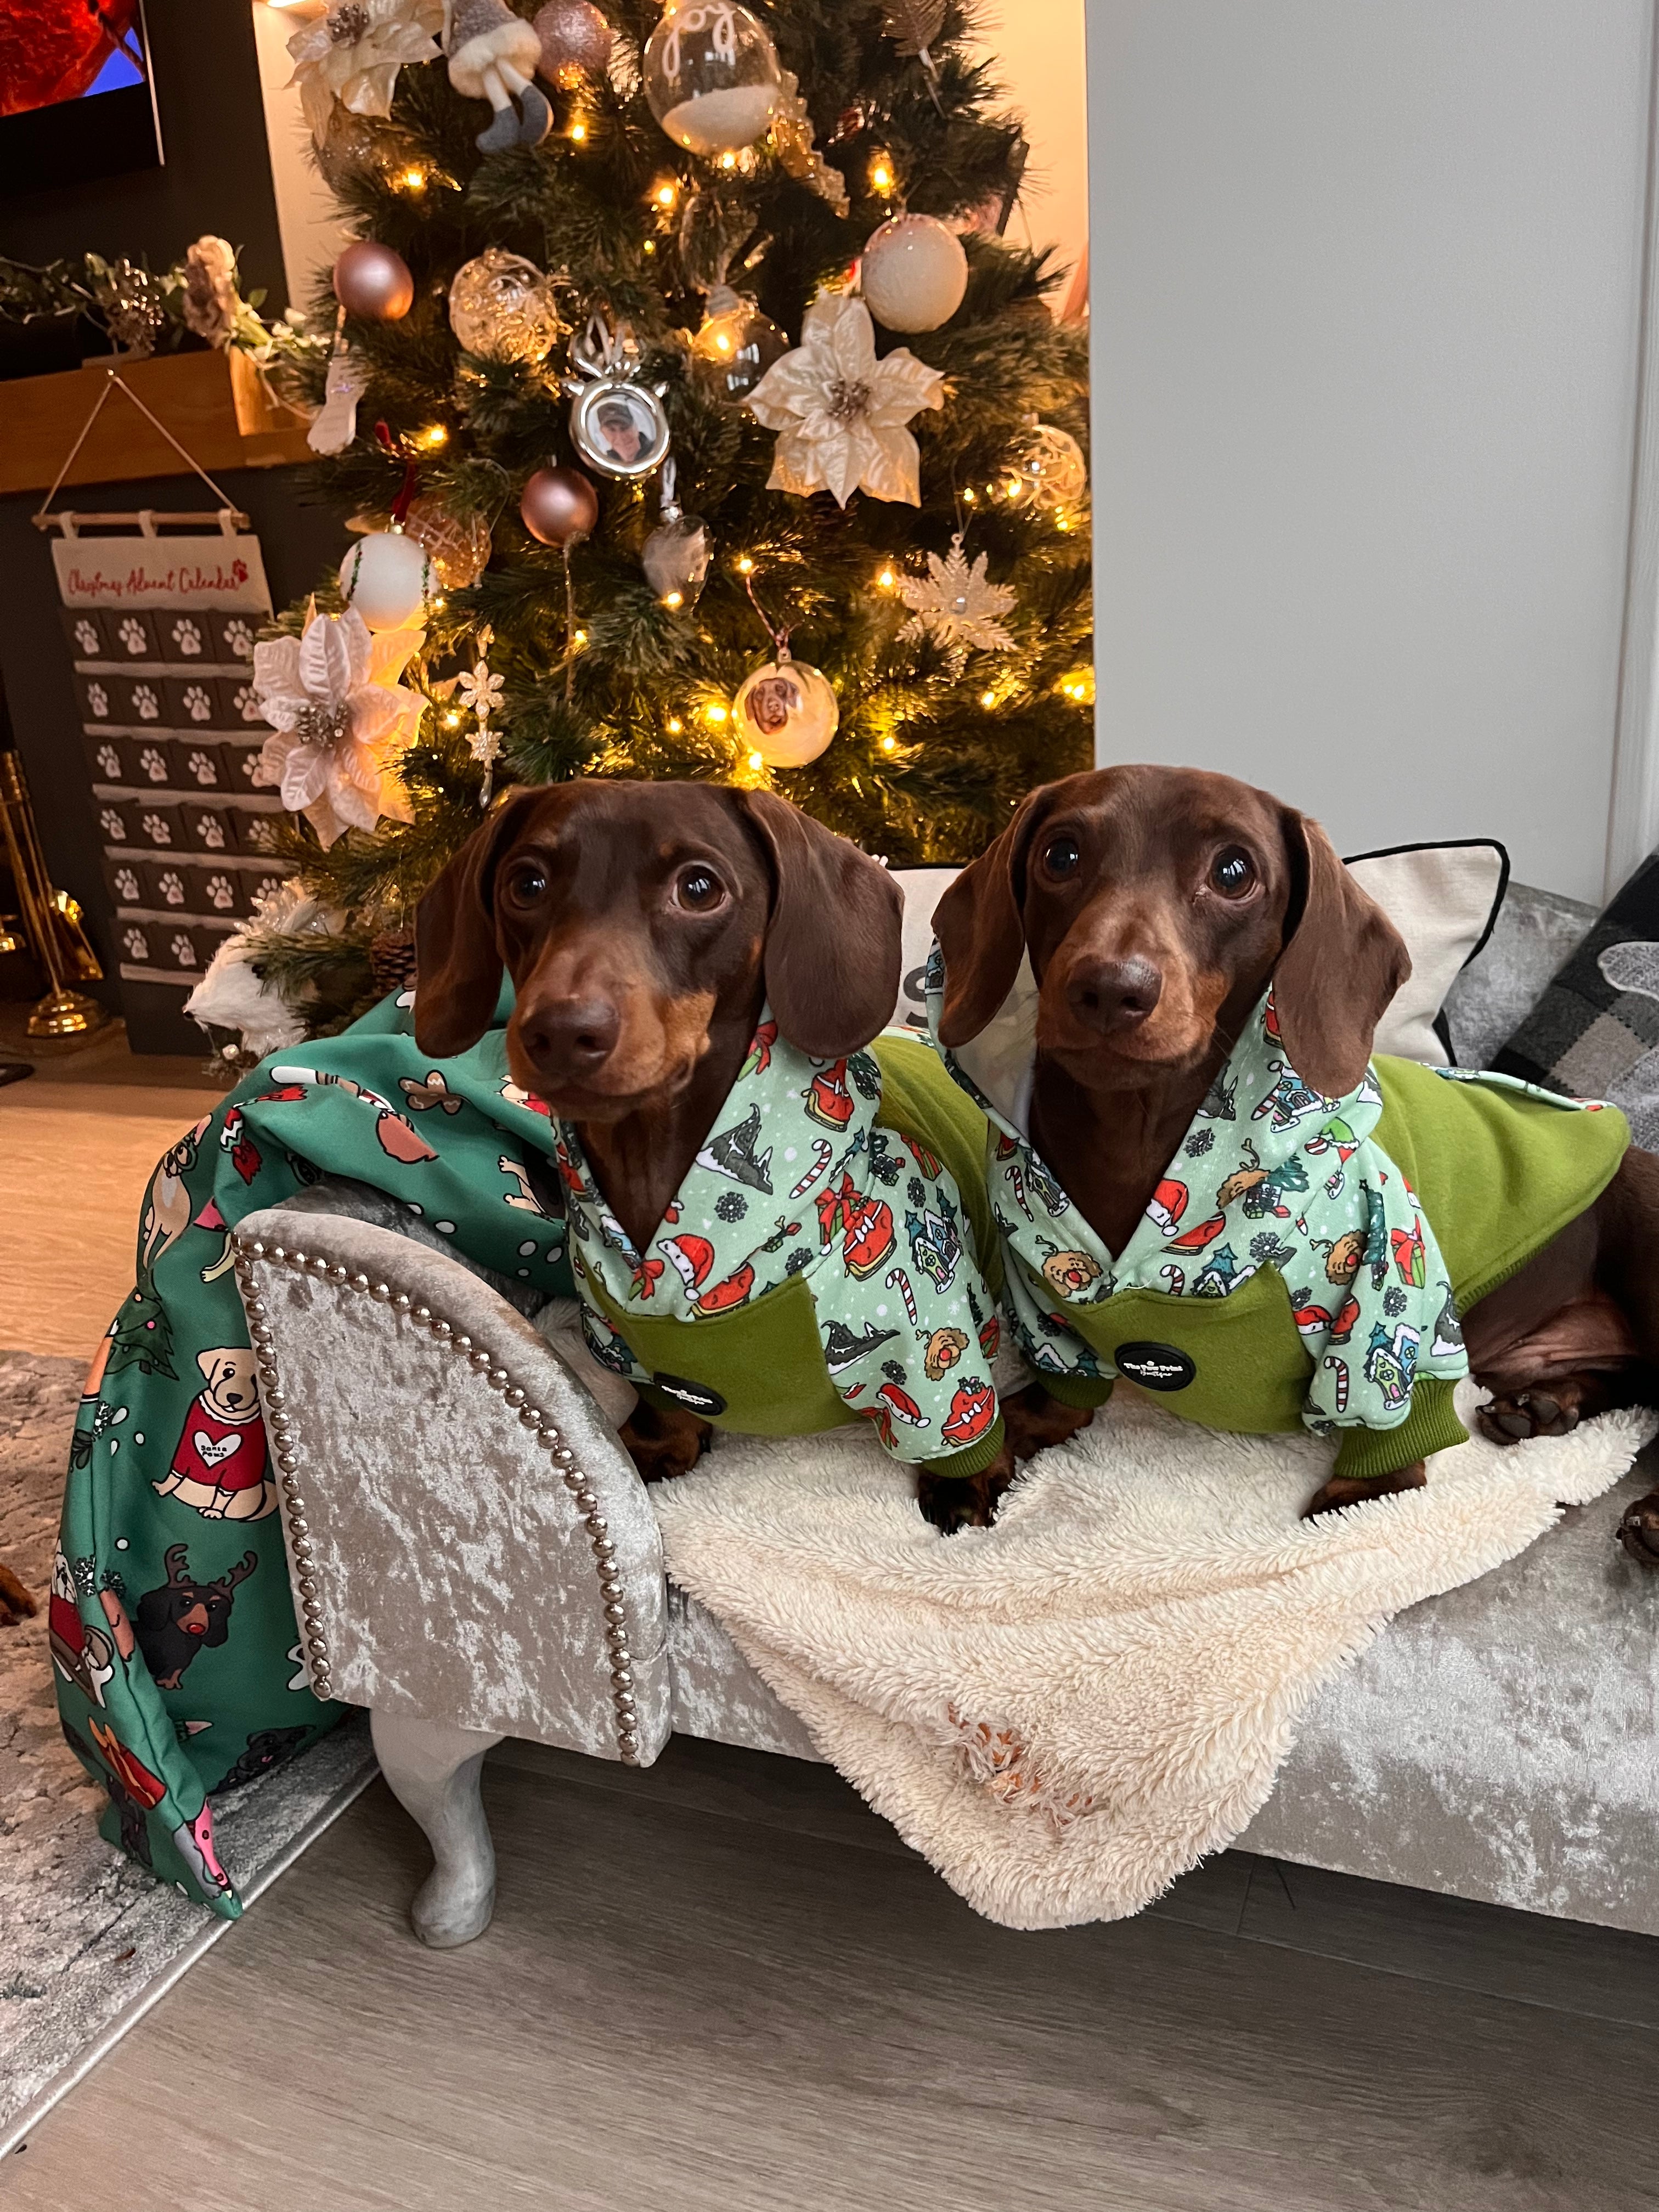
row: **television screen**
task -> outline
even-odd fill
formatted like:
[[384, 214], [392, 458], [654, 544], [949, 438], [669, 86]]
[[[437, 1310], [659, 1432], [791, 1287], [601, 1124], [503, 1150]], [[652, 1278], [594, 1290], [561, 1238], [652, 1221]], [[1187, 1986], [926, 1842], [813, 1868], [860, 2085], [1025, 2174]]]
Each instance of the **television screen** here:
[[79, 179], [158, 165], [162, 159], [141, 0], [0, 0], [0, 191], [9, 194], [64, 186]]

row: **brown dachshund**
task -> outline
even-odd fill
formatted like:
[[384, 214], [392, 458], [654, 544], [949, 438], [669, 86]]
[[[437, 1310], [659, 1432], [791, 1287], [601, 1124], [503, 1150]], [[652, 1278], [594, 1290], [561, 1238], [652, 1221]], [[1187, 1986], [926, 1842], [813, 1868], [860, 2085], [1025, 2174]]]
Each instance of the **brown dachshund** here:
[[[441, 1059], [473, 1046], [489, 1024], [505, 964], [517, 994], [506, 1044], [513, 1079], [574, 1124], [605, 1201], [638, 1249], [645, 1249], [707, 1139], [748, 1051], [764, 1000], [788, 1040], [814, 1058], [838, 1058], [864, 1048], [891, 1018], [900, 981], [902, 895], [884, 868], [772, 793], [704, 785], [614, 780], [572, 782], [508, 795], [425, 896], [418, 912], [416, 1034], [422, 1048]], [[641, 1401], [621, 1435], [647, 1480], [685, 1472], [708, 1444], [710, 1425], [684, 1408], [659, 1409]], [[941, 1528], [985, 1522], [1013, 1467], [1009, 1452], [977, 1477], [918, 1476], [921, 1510]]]
[[[1124, 765], [1073, 776], [1031, 794], [999, 839], [945, 893], [934, 920], [946, 972], [939, 1042], [951, 1048], [977, 1036], [1004, 1003], [1027, 951], [1039, 994], [1030, 1132], [1033, 1145], [1111, 1252], [1121, 1252], [1270, 978], [1287, 1061], [1316, 1092], [1339, 1097], [1361, 1082], [1378, 1021], [1410, 968], [1404, 945], [1390, 922], [1343, 867], [1319, 825], [1262, 792], [1217, 773]], [[1493, 1395], [1480, 1419], [1497, 1442], [1561, 1432], [1612, 1407], [1659, 1401], [1659, 1156], [1632, 1148], [1601, 1197], [1510, 1279], [1462, 1317], [1471, 1373]], [[1310, 1515], [1423, 1482], [1424, 1462], [1367, 1482], [1332, 1478], [1308, 1505]], [[1659, 1565], [1659, 1490], [1630, 1507], [1619, 1534], [1634, 1558]], [[1091, 1413], [1047, 1401], [1051, 1435], [1085, 1425]], [[1030, 1404], [1028, 1432], [1044, 1410]]]

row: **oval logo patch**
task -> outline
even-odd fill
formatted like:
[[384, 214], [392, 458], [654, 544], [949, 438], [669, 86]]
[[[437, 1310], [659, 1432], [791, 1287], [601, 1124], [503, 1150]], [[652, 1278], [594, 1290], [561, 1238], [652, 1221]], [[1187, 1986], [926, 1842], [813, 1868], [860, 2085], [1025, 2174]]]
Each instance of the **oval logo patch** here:
[[655, 1372], [652, 1378], [654, 1387], [696, 1414], [712, 1419], [726, 1410], [726, 1401], [716, 1392], [697, 1382], [664, 1372]]
[[1194, 1361], [1180, 1348], [1153, 1341], [1133, 1341], [1119, 1346], [1113, 1358], [1118, 1371], [1140, 1386], [1152, 1390], [1170, 1392], [1183, 1389], [1194, 1381], [1197, 1371]]

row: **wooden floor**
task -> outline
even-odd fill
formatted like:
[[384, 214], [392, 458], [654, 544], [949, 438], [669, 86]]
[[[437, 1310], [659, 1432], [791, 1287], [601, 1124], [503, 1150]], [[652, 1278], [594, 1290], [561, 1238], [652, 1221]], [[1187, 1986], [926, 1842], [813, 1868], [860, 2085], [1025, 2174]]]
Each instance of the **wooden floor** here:
[[129, 1052], [118, 1025], [74, 1044], [35, 1043], [23, 1036], [21, 1008], [0, 1008], [0, 1060], [34, 1060], [35, 1075], [0, 1088], [0, 1347], [88, 1358], [131, 1286], [139, 1209], [155, 1165], [179, 1133], [215, 1105], [221, 1092], [208, 1086], [200, 1063], [186, 1059], [138, 1058]]
[[1659, 1944], [1228, 1856], [1132, 1923], [1023, 1936], [979, 1921], [826, 1769], [680, 1741], [644, 1776], [519, 1746], [492, 1761], [486, 1788], [501, 1859], [501, 1905], [490, 1932], [461, 1952], [423, 1953], [402, 1919], [424, 1863], [419, 1836], [379, 1784], [46, 2121], [0, 2176], [7, 2212], [63, 2212], [113, 2190], [125, 2212], [420, 2212], [519, 2205], [581, 2212], [1620, 2212], [1659, 2202], [1646, 2118], [1659, 2042]]

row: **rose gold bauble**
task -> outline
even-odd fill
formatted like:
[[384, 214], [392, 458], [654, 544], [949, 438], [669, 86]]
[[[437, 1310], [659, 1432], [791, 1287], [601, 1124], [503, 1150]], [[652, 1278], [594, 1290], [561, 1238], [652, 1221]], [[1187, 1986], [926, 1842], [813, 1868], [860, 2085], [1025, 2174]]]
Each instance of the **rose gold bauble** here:
[[349, 313], [365, 320], [381, 322], [398, 321], [408, 313], [414, 301], [414, 281], [408, 265], [394, 250], [372, 240], [359, 240], [345, 247], [335, 261], [332, 281], [336, 296]]
[[561, 548], [592, 532], [599, 518], [599, 499], [593, 483], [581, 471], [565, 466], [538, 471], [526, 482], [520, 510], [526, 530], [542, 543]]
[[540, 43], [541, 55], [537, 73], [565, 88], [574, 88], [586, 78], [599, 76], [608, 67], [614, 34], [600, 10], [587, 0], [546, 0], [532, 21]]

